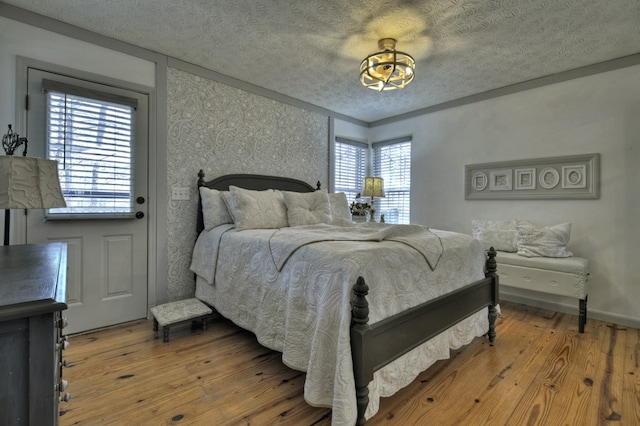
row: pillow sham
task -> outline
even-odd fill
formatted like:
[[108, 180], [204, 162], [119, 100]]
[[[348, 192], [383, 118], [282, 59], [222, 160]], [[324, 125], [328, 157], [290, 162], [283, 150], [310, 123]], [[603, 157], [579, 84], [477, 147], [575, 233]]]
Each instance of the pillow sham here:
[[490, 220], [472, 219], [472, 232], [474, 237], [482, 242], [486, 250], [493, 246], [495, 250], [510, 252], [517, 252], [517, 237], [516, 220], [503, 221], [499, 220]]
[[231, 207], [232, 199], [230, 191], [223, 191], [221, 192], [224, 203], [228, 211], [231, 220], [232, 221], [228, 223], [235, 223], [235, 220], [233, 216], [233, 208]]
[[283, 195], [281, 191], [271, 189], [262, 191], [250, 190], [241, 188], [234, 186], [229, 187], [231, 197], [230, 201], [231, 213], [237, 230], [256, 229], [268, 229], [288, 227], [287, 212]]
[[565, 248], [570, 239], [571, 223], [565, 223], [541, 228], [537, 228], [528, 222], [522, 221], [517, 221], [518, 243], [518, 247], [517, 254], [526, 257], [552, 257], [556, 258], [571, 257], [573, 254]]
[[341, 192], [339, 193], [332, 193], [328, 194], [328, 196], [331, 212], [331, 217], [332, 221], [343, 221], [345, 220], [350, 222], [352, 221], [351, 212], [349, 207], [347, 198], [345, 193]]
[[289, 226], [294, 226], [313, 225], [323, 223], [328, 223], [331, 219], [331, 212], [328, 195], [326, 190], [320, 190], [307, 193], [302, 193], [286, 191], [283, 192], [284, 200], [287, 210], [287, 217]]
[[222, 192], [217, 190], [204, 187], [200, 187], [199, 190], [202, 208], [204, 228], [208, 231], [220, 225], [234, 222], [229, 212]]

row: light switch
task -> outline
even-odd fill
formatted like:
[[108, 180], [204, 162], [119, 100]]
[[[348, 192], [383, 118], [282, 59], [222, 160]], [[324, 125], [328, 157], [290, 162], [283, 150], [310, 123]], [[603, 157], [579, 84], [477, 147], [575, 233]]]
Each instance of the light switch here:
[[190, 193], [189, 188], [181, 187], [172, 187], [172, 197], [171, 195], [172, 200], [181, 201], [186, 200], [190, 200]]

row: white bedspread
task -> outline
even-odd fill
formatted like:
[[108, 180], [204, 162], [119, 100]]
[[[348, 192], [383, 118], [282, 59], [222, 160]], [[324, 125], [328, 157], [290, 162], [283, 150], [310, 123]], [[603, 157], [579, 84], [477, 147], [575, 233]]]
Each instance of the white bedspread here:
[[[303, 227], [291, 228], [282, 232], [274, 230], [254, 230], [238, 231], [229, 226], [216, 228], [199, 236], [194, 252], [192, 270], [199, 276], [196, 289], [196, 296], [212, 305], [223, 315], [242, 327], [253, 332], [263, 346], [282, 352], [283, 362], [292, 368], [307, 372], [305, 387], [305, 400], [311, 405], [332, 407], [332, 425], [354, 425], [357, 413], [349, 333], [351, 289], [358, 276], [363, 276], [369, 287], [370, 323], [375, 322], [482, 278], [485, 255], [481, 243], [467, 235], [423, 228], [392, 230], [395, 226], [383, 225], [374, 226], [373, 232], [361, 230], [372, 225], [354, 227], [357, 241], [338, 240], [313, 242], [315, 238], [300, 236], [296, 238], [305, 244], [291, 244], [285, 235]], [[419, 373], [438, 360], [448, 358], [451, 348], [458, 348], [488, 330], [487, 311], [483, 310], [417, 348], [375, 373], [373, 382], [369, 385], [370, 401], [366, 415], [367, 419], [378, 411], [380, 397], [391, 395], [414, 380]], [[406, 233], [410, 230], [423, 234], [425, 241], [418, 243]], [[364, 235], [384, 233], [385, 237], [372, 239]], [[274, 260], [274, 251], [280, 260], [281, 272]]]

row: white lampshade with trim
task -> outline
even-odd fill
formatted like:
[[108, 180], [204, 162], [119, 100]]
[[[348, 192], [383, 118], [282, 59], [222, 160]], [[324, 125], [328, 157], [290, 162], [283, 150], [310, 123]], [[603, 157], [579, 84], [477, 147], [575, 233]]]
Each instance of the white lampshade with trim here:
[[384, 182], [383, 178], [379, 177], [365, 177], [362, 188], [361, 193], [361, 197], [375, 197], [379, 198], [381, 197], [385, 197], [384, 188]]
[[4, 240], [4, 246], [9, 245], [10, 215], [10, 209], [42, 209], [67, 207], [60, 185], [57, 161], [38, 158], [8, 155], [0, 157], [0, 209], [5, 209]]
[[384, 182], [383, 178], [379, 177], [365, 177], [360, 195], [362, 197], [371, 197], [371, 206], [370, 208], [371, 216], [370, 220], [373, 221], [373, 215], [375, 212], [375, 198], [385, 197], [384, 188]]
[[7, 156], [0, 156], [0, 209], [35, 209], [67, 207], [61, 188], [58, 175], [57, 161], [31, 157]]

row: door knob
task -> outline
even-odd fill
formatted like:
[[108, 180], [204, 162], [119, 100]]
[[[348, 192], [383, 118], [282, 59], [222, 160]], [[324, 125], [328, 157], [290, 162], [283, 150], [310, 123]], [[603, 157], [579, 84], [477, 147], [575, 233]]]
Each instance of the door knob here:
[[138, 219], [142, 219], [144, 217], [144, 213], [139, 211], [137, 213], [136, 211], [135, 217]]
[[145, 198], [141, 196], [140, 196], [136, 198], [136, 202], [139, 204], [144, 204], [145, 200]]

